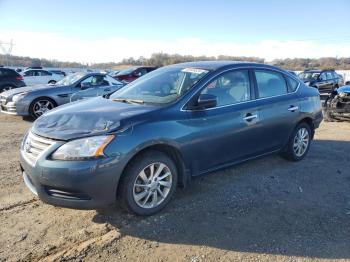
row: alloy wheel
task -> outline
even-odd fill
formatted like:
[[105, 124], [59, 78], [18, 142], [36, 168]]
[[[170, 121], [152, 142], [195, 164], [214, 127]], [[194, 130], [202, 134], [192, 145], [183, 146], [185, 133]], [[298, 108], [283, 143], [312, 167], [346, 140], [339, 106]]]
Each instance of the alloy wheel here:
[[47, 100], [40, 100], [36, 102], [35, 103], [33, 106], [33, 115], [34, 113], [35, 117], [39, 117], [40, 116], [46, 112], [54, 108], [55, 107], [53, 103], [51, 101]]
[[303, 156], [307, 150], [310, 140], [310, 138], [308, 130], [304, 127], [298, 130], [294, 138], [293, 149], [296, 156], [299, 157]]
[[163, 163], [157, 162], [158, 163], [153, 163], [144, 168], [138, 175], [135, 180], [133, 188], [133, 197], [136, 204], [142, 208], [154, 208], [160, 205], [167, 197], [172, 187], [172, 174], [168, 166]]

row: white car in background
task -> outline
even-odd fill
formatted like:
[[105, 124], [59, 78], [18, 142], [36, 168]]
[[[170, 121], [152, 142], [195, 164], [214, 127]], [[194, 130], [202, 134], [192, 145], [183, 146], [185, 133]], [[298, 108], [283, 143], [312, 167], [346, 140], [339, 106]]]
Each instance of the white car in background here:
[[53, 73], [46, 70], [40, 69], [29, 69], [22, 72], [21, 73], [24, 79], [24, 81], [27, 86], [31, 85], [44, 84], [54, 84], [60, 80], [65, 76], [62, 75]]

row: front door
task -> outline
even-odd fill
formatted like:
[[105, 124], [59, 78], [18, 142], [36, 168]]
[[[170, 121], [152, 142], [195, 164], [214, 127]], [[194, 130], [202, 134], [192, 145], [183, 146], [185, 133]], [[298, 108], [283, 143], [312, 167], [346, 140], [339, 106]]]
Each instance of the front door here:
[[213, 108], [194, 110], [188, 111], [188, 126], [191, 126], [193, 139], [188, 147], [188, 149], [195, 160], [192, 163], [192, 167], [196, 174], [203, 173], [236, 161], [248, 158], [255, 154], [259, 149], [256, 144], [260, 139], [259, 135], [260, 123], [260, 117], [256, 107], [253, 98], [251, 82], [248, 70], [233, 70], [221, 74], [213, 80], [202, 89], [201, 94], [209, 94], [217, 96], [217, 106]]

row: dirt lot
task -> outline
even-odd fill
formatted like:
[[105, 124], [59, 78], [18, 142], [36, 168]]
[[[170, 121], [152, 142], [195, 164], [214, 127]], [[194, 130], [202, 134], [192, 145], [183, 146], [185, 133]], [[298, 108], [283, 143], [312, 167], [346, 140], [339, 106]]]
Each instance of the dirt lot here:
[[117, 209], [98, 211], [82, 211], [59, 208], [47, 205], [36, 199], [24, 186], [18, 165], [18, 150], [21, 138], [31, 123], [15, 117], [5, 116], [0, 114], [0, 149], [0, 261], [35, 261], [39, 260], [50, 261], [54, 260], [93, 261], [226, 261], [244, 260], [263, 261], [291, 261], [345, 259], [350, 261], [350, 123], [323, 123], [316, 133], [316, 138], [306, 159], [299, 163], [289, 163], [277, 156], [271, 156], [245, 163], [229, 169], [194, 179], [188, 188], [177, 191], [175, 198], [165, 210], [159, 214], [148, 218], [135, 217]]

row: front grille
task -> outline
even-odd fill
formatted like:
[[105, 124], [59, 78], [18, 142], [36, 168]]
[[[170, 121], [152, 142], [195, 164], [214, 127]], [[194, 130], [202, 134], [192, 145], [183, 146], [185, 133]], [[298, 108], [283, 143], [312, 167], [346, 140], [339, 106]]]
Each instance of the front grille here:
[[49, 147], [55, 143], [55, 141], [35, 135], [31, 132], [29, 132], [23, 144], [23, 148], [22, 149], [24, 153], [24, 155], [30, 163], [30, 164], [35, 165], [35, 163], [41, 154], [46, 151]]

